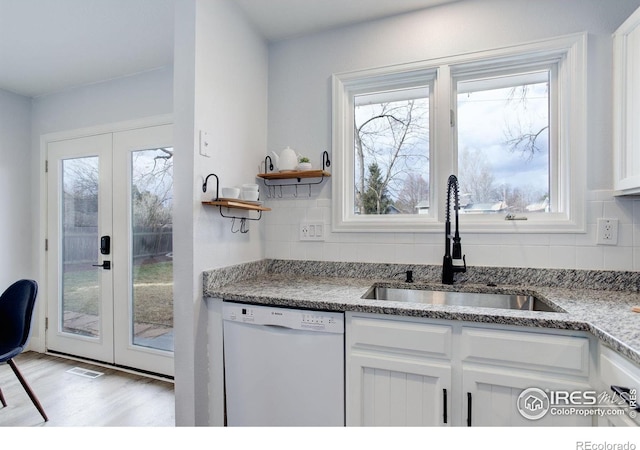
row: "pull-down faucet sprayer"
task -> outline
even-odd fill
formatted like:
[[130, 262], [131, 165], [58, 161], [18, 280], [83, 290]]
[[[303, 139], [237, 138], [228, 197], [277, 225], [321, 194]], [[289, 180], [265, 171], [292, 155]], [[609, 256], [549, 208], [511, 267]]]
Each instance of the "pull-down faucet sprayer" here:
[[[461, 249], [458, 221], [459, 195], [458, 179], [455, 175], [451, 175], [448, 180], [447, 191], [446, 211], [445, 232], [445, 254], [443, 260], [442, 284], [453, 284], [454, 280], [454, 273], [459, 272], [466, 272], [466, 261]], [[450, 217], [452, 188], [453, 189], [454, 199], [455, 221], [455, 234], [451, 236], [451, 222]], [[450, 240], [453, 239], [453, 246]]]

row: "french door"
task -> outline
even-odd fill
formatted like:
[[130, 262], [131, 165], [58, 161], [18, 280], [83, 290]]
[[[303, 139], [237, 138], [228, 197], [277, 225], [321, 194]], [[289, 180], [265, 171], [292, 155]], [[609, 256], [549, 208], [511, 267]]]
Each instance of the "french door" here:
[[48, 217], [47, 294], [48, 302], [47, 349], [54, 351], [166, 375], [173, 375], [173, 289], [172, 234], [173, 155], [171, 124], [50, 142], [47, 144], [48, 172]]

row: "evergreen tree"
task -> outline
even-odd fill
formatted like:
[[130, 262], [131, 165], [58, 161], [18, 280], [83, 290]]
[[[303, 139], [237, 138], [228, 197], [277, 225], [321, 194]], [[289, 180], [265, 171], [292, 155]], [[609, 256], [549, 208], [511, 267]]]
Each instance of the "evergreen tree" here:
[[366, 189], [362, 197], [362, 201], [364, 209], [363, 214], [387, 214], [389, 208], [394, 202], [389, 198], [386, 187], [383, 182], [382, 174], [378, 165], [375, 162], [370, 164], [368, 168], [369, 172]]

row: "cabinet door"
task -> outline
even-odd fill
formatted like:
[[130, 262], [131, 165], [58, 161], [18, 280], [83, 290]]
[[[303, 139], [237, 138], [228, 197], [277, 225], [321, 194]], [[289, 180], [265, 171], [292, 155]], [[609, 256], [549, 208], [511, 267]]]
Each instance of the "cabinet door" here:
[[640, 51], [640, 8], [626, 20], [614, 34], [614, 122], [614, 167], [615, 189], [622, 193], [633, 194], [640, 193], [640, 130], [637, 126], [640, 116]]
[[464, 416], [464, 423], [468, 426], [593, 426], [593, 418], [587, 415], [571, 414], [557, 414], [549, 407], [547, 414], [536, 420], [531, 420], [522, 415], [518, 409], [518, 400], [522, 392], [530, 388], [537, 388], [543, 391], [586, 391], [592, 389], [587, 383], [573, 382], [566, 381], [540, 372], [509, 370], [487, 366], [463, 367], [463, 392], [462, 409]]
[[381, 354], [353, 355], [350, 359], [347, 376], [347, 426], [426, 426], [449, 425], [451, 421], [450, 415], [451, 395], [451, 366], [445, 362], [405, 359], [392, 354]]
[[[603, 400], [602, 405], [605, 415], [597, 421], [599, 426], [640, 426], [640, 415], [636, 408], [640, 399], [640, 367], [621, 355], [601, 344], [600, 349], [599, 367], [600, 383], [603, 394], [608, 401]], [[629, 390], [630, 397], [626, 401], [613, 391], [613, 386]]]

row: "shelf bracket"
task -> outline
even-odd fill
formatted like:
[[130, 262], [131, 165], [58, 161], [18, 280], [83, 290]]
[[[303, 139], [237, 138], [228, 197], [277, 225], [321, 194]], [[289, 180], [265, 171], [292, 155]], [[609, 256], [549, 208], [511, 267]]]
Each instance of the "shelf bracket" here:
[[232, 215], [226, 215], [222, 212], [224, 208], [228, 209], [230, 208], [226, 207], [220, 205], [219, 207], [220, 215], [225, 218], [235, 219], [256, 221], [260, 220], [262, 215], [262, 211], [257, 211], [258, 213], [258, 217], [243, 217]]
[[[265, 173], [267, 173], [274, 170], [274, 167], [270, 156], [267, 155], [265, 158]], [[269, 162], [267, 165], [267, 161]]]
[[219, 196], [218, 194], [219, 190], [219, 180], [216, 174], [212, 173], [206, 177], [202, 187], [203, 192], [206, 193], [207, 191], [207, 187], [208, 181], [211, 176], [215, 177], [216, 181], [216, 193], [215, 200], [218, 200]]
[[324, 170], [329, 167], [331, 163], [330, 163], [328, 151], [327, 153], [326, 149], [323, 153], [322, 157], [323, 159], [323, 170]]

